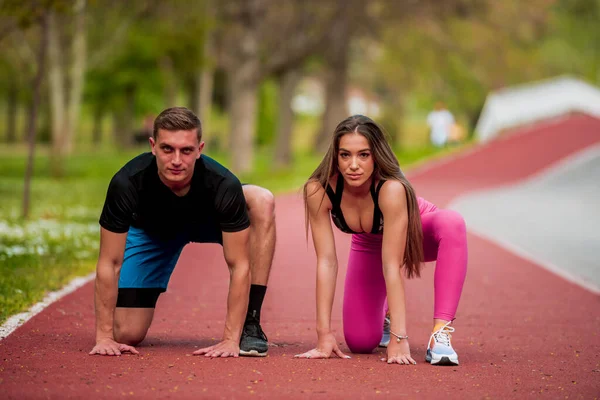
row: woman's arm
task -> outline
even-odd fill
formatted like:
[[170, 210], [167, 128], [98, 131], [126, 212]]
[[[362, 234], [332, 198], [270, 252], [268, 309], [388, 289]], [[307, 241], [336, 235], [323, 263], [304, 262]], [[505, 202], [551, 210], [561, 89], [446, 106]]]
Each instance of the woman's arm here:
[[330, 215], [331, 203], [326, 195], [323, 199], [324, 190], [317, 181], [308, 185], [308, 189], [309, 196], [307, 200], [308, 204], [309, 222], [317, 259], [317, 331], [318, 335], [327, 334], [331, 332], [330, 320], [336, 284], [338, 266], [334, 238], [330, 220]]
[[328, 358], [333, 350], [340, 357], [346, 357], [339, 349], [331, 332], [331, 316], [336, 284], [338, 266], [334, 238], [330, 220], [330, 214], [331, 204], [323, 189], [318, 182], [310, 182], [307, 188], [308, 197], [307, 202], [310, 227], [317, 258], [317, 288], [316, 292], [317, 302], [317, 327], [318, 343], [317, 348], [297, 356], [303, 358]]
[[390, 329], [395, 335], [392, 335], [388, 349], [388, 362], [409, 363], [415, 363], [410, 356], [410, 351], [407, 339], [400, 339], [399, 343], [396, 336], [407, 336], [405, 292], [404, 287], [404, 280], [400, 269], [404, 263], [408, 224], [408, 215], [406, 195], [405, 189], [401, 182], [394, 180], [389, 180], [382, 186], [379, 197], [379, 204], [384, 218], [384, 230], [382, 248], [382, 267], [386, 285], [388, 304], [390, 315]]

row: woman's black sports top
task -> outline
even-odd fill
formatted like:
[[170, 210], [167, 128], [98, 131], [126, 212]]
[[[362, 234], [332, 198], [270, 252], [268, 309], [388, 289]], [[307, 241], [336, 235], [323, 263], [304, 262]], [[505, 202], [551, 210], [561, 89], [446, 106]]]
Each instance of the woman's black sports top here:
[[[356, 232], [350, 229], [345, 220], [341, 208], [341, 203], [344, 184], [344, 179], [341, 173], [338, 176], [335, 193], [328, 182], [326, 189], [326, 192], [332, 204], [331, 216], [335, 226], [343, 232], [352, 234], [365, 233], [363, 232]], [[371, 233], [375, 234], [379, 234], [383, 232], [383, 216], [378, 204], [378, 197], [380, 189], [385, 181], [381, 180], [375, 188], [375, 181], [373, 178], [370, 190], [374, 205], [373, 222]]]

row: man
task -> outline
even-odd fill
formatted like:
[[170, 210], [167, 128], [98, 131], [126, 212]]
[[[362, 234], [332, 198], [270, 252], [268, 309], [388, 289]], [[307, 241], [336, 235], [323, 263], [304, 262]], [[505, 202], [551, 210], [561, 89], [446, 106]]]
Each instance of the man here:
[[445, 103], [439, 102], [435, 104], [435, 109], [428, 114], [427, 121], [430, 131], [430, 139], [432, 144], [436, 147], [444, 147], [450, 138], [451, 129], [455, 122], [454, 117], [450, 111], [446, 109]]
[[127, 163], [111, 180], [100, 220], [101, 230], [100, 250], [95, 285], [96, 326], [96, 345], [89, 354], [119, 355], [123, 352], [138, 353], [134, 346], [144, 339], [152, 321], [158, 296], [164, 291], [183, 247], [190, 242], [221, 243], [231, 275], [224, 333], [221, 343], [193, 352], [211, 357], [264, 356], [268, 353], [267, 340], [260, 326], [260, 313], [272, 262], [275, 242], [274, 201], [272, 194], [265, 189], [250, 185], [242, 186], [233, 174], [214, 160], [202, 154], [203, 146], [200, 120], [189, 110], [181, 106], [164, 110], [154, 121], [153, 135], [149, 140], [153, 152], [141, 154]]

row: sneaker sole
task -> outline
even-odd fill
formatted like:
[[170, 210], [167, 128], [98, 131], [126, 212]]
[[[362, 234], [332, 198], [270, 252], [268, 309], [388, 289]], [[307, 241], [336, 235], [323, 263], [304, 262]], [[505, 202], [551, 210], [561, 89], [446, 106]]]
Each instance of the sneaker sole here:
[[387, 343], [379, 343], [378, 347], [387, 348], [389, 343], [389, 342]]
[[455, 366], [459, 365], [458, 359], [450, 359], [452, 358], [445, 356], [443, 356], [439, 359], [434, 359], [430, 357], [426, 357], [426, 361], [430, 363], [431, 365], [442, 366]]
[[266, 357], [268, 352], [265, 352], [261, 353], [256, 350], [245, 351], [241, 350], [240, 349], [240, 354], [241, 356], [254, 357]]

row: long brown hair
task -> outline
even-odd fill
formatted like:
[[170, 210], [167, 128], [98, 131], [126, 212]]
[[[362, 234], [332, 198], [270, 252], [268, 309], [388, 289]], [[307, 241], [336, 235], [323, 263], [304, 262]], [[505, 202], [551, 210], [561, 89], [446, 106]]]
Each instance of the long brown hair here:
[[407, 202], [408, 218], [407, 237], [404, 258], [404, 264], [408, 278], [420, 276], [421, 264], [424, 260], [423, 249], [423, 238], [420, 214], [416, 195], [412, 186], [401, 171], [398, 161], [391, 148], [382, 128], [368, 117], [360, 115], [354, 115], [340, 122], [333, 133], [329, 147], [324, 157], [303, 188], [303, 194], [305, 210], [305, 224], [307, 236], [309, 224], [307, 199], [309, 195], [307, 187], [310, 182], [318, 181], [322, 187], [326, 188], [331, 177], [338, 172], [337, 156], [339, 151], [339, 144], [342, 136], [349, 133], [359, 133], [368, 140], [374, 160], [374, 170], [371, 179], [382, 180], [389, 180], [394, 179], [400, 181], [405, 189]]

